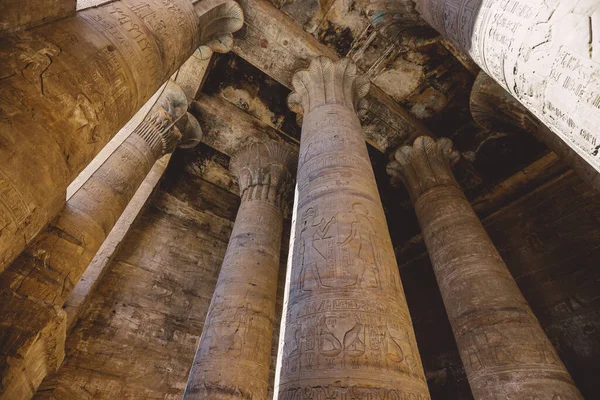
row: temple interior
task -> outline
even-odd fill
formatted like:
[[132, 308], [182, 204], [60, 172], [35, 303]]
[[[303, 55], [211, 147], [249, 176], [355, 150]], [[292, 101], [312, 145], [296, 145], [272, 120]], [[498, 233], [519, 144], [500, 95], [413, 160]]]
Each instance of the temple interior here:
[[600, 29], [600, 3], [596, 0], [113, 0], [1, 0], [0, 5], [0, 399], [427, 400], [559, 400], [600, 399], [600, 40], [591, 33]]

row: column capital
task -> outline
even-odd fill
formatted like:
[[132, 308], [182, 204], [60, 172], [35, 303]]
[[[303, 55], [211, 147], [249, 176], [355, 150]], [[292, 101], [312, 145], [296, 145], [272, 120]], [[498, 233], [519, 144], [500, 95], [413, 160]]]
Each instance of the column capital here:
[[414, 203], [422, 193], [436, 186], [458, 186], [451, 169], [460, 157], [460, 153], [453, 149], [452, 141], [447, 138], [434, 139], [428, 136], [422, 136], [417, 138], [412, 146], [403, 146], [397, 149], [387, 167], [387, 172], [392, 178], [392, 183], [400, 179], [407, 188]]
[[285, 202], [285, 197], [290, 190], [293, 184], [298, 155], [296, 151], [289, 146], [282, 143], [269, 141], [271, 142], [255, 142], [240, 149], [232, 158], [230, 164], [230, 170], [236, 176], [240, 189], [240, 196], [243, 201], [261, 200], [269, 202], [283, 209]]
[[233, 48], [233, 33], [241, 29], [244, 23], [244, 17], [242, 8], [235, 1], [229, 0], [204, 0], [197, 3], [194, 7], [200, 18], [200, 24], [203, 28], [200, 40], [201, 45], [198, 50], [203, 59], [207, 59], [214, 53], [227, 53]]
[[161, 94], [154, 105], [140, 124], [134, 129], [134, 133], [141, 137], [152, 149], [157, 158], [174, 151], [177, 146], [188, 149], [193, 147], [198, 144], [202, 136], [202, 131], [200, 125], [193, 115], [187, 112], [189, 104], [185, 93], [178, 84], [172, 81], [168, 81]]
[[372, 26], [384, 37], [394, 43], [399, 44], [405, 44], [414, 43], [416, 38], [428, 38], [429, 40], [439, 35], [431, 27], [428, 23], [423, 20], [416, 9], [414, 0], [363, 0], [362, 3], [364, 11]]
[[505, 132], [509, 133], [525, 131], [533, 135], [536, 135], [541, 125], [538, 119], [517, 100], [486, 73], [481, 71], [478, 75], [475, 81], [471, 92], [470, 101], [470, 106], [472, 115], [476, 123], [480, 126], [492, 132]]
[[301, 118], [302, 114], [307, 114], [319, 106], [334, 104], [344, 106], [359, 113], [367, 109], [367, 101], [363, 98], [369, 93], [370, 83], [366, 76], [358, 76], [356, 64], [350, 59], [346, 58], [336, 61], [320, 55], [312, 60], [308, 69], [296, 72], [292, 79], [293, 92], [288, 97], [288, 107]]

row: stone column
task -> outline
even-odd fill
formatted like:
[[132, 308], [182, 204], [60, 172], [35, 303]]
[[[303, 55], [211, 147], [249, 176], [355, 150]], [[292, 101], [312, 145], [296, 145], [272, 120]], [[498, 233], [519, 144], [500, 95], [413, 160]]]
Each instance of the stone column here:
[[362, 100], [369, 90], [369, 79], [356, 76], [356, 66], [348, 58], [335, 62], [323, 56], [312, 61], [308, 70], [296, 72], [293, 79], [294, 91], [287, 100], [291, 109], [304, 114], [303, 118], [298, 177], [297, 221], [293, 238], [292, 268], [285, 327], [283, 352], [278, 391], [280, 400], [302, 399], [307, 398], [318, 400], [389, 398], [429, 399], [429, 395], [389, 233], [357, 112], [366, 106]]
[[451, 140], [443, 138], [436, 141], [429, 137], [419, 137], [412, 146], [405, 146], [397, 150], [387, 170], [394, 180], [402, 180], [410, 193], [458, 347], [474, 397], [483, 400], [530, 399], [551, 400], [583, 399], [504, 263], [452, 174], [451, 164], [459, 159], [459, 152], [453, 151]]
[[421, 16], [440, 32], [451, 40], [461, 49], [470, 55], [479, 66], [591, 165], [600, 171], [600, 109], [600, 41], [597, 31], [600, 24], [600, 2], [592, 0], [414, 0]]
[[[182, 135], [173, 124], [178, 123], [186, 134], [185, 144], [196, 141], [200, 132], [194, 117], [186, 115], [187, 101], [185, 94], [175, 83], [169, 83], [155, 105], [143, 121], [74, 195], [69, 200], [64, 209], [28, 246], [24, 251], [0, 276], [0, 293], [3, 298], [0, 304], [0, 352], [4, 369], [0, 368], [0, 397], [13, 399], [30, 398], [45, 375], [57, 369], [64, 356], [65, 328], [66, 321], [64, 311], [60, 309], [147, 174], [158, 159], [163, 155], [174, 150]], [[198, 129], [188, 129], [187, 124], [195, 125]]]
[[[3, 35], [0, 45], [0, 273], [23, 250], [29, 241], [58, 213], [65, 203], [65, 189], [111, 138], [202, 43], [217, 46], [221, 39], [242, 26], [242, 11], [235, 2], [223, 0], [205, 0], [195, 9], [190, 0], [117, 0], [38, 27]], [[234, 13], [234, 18], [223, 18]]]
[[552, 132], [534, 116], [519, 102], [484, 72], [480, 72], [473, 86], [470, 99], [471, 112], [476, 123], [482, 127], [492, 132], [518, 133], [526, 132], [534, 136], [562, 159], [584, 180], [600, 193], [600, 173], [589, 164], [584, 159]]
[[276, 299], [283, 219], [284, 197], [291, 187], [297, 154], [282, 144], [273, 142], [265, 143], [258, 142], [243, 148], [231, 160], [231, 171], [237, 177], [240, 187], [241, 203], [237, 216], [190, 374], [184, 399], [267, 399], [273, 327]]

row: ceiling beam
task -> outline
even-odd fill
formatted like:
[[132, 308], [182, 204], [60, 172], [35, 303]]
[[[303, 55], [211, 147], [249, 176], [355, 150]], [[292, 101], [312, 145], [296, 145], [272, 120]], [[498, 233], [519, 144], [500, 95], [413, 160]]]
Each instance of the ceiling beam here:
[[[335, 52], [303, 29], [296, 21], [264, 0], [238, 0], [245, 16], [244, 27], [236, 36], [233, 52], [283, 85], [291, 89], [291, 82], [293, 74], [300, 69], [307, 68], [313, 58], [320, 56], [326, 56], [334, 60], [340, 58]], [[383, 152], [391, 151], [400, 145], [409, 142], [421, 135], [432, 135], [422, 123], [378, 87], [372, 85], [368, 96], [369, 110], [361, 120], [368, 142], [376, 148]]]

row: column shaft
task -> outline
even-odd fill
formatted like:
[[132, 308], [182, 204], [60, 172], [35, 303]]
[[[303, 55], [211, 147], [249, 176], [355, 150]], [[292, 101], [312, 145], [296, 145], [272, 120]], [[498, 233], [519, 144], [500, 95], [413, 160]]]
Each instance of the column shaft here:
[[395, 160], [387, 167], [392, 175], [399, 174], [409, 189], [447, 312], [474, 397], [484, 400], [516, 398], [545, 400], [582, 398], [558, 356], [468, 201], [453, 178], [449, 161], [458, 158], [458, 153], [451, 150], [451, 141], [442, 138], [436, 143], [429, 137], [420, 137], [415, 142], [414, 147], [404, 147], [396, 152]]
[[209, 42], [232, 25], [219, 21], [213, 25], [222, 8], [235, 3], [224, 1], [202, 2], [211, 5], [200, 17], [189, 0], [120, 0], [82, 11], [72, 16], [30, 29], [5, 35], [0, 42], [0, 233], [0, 272], [24, 249], [27, 243], [64, 207], [66, 187], [112, 137], [197, 48], [199, 44]]
[[[159, 100], [160, 105], [154, 107], [142, 122], [69, 200], [64, 210], [34, 239], [17, 259], [0, 275], [0, 290], [7, 300], [0, 307], [0, 315], [3, 321], [0, 325], [0, 353], [8, 367], [0, 372], [0, 397], [5, 395], [10, 399], [28, 398], [46, 375], [57, 368], [64, 358], [65, 324], [64, 312], [60, 309], [149, 171], [160, 156], [173, 149], [181, 135], [173, 128], [173, 120], [185, 113], [187, 102], [184, 93], [172, 83]], [[39, 313], [34, 315], [28, 311], [33, 308]], [[171, 115], [162, 106], [173, 110]], [[45, 367], [39, 368], [33, 367], [36, 363]], [[56, 325], [61, 329], [47, 328]]]
[[289, 184], [290, 177], [288, 164], [293, 162], [295, 155], [277, 144], [257, 144], [241, 150], [232, 161], [232, 168], [239, 181], [242, 200], [222, 266], [183, 399], [267, 399], [272, 339], [281, 245], [283, 214], [281, 197]]
[[600, 43], [595, 32], [600, 26], [600, 3], [596, 0], [476, 0], [415, 0], [422, 17], [434, 27], [472, 57], [477, 64], [591, 165], [600, 172], [600, 134], [597, 128], [600, 124]]
[[293, 248], [291, 279], [287, 310], [279, 392], [279, 400], [303, 399], [394, 398], [428, 399], [429, 395], [405, 298], [384, 214], [356, 109], [364, 105], [359, 101], [369, 90], [368, 80], [356, 77], [356, 67], [348, 58], [335, 63], [320, 56], [311, 63], [309, 70], [297, 72], [293, 80], [295, 91], [287, 101], [292, 109], [304, 113], [298, 172], [297, 220]]

